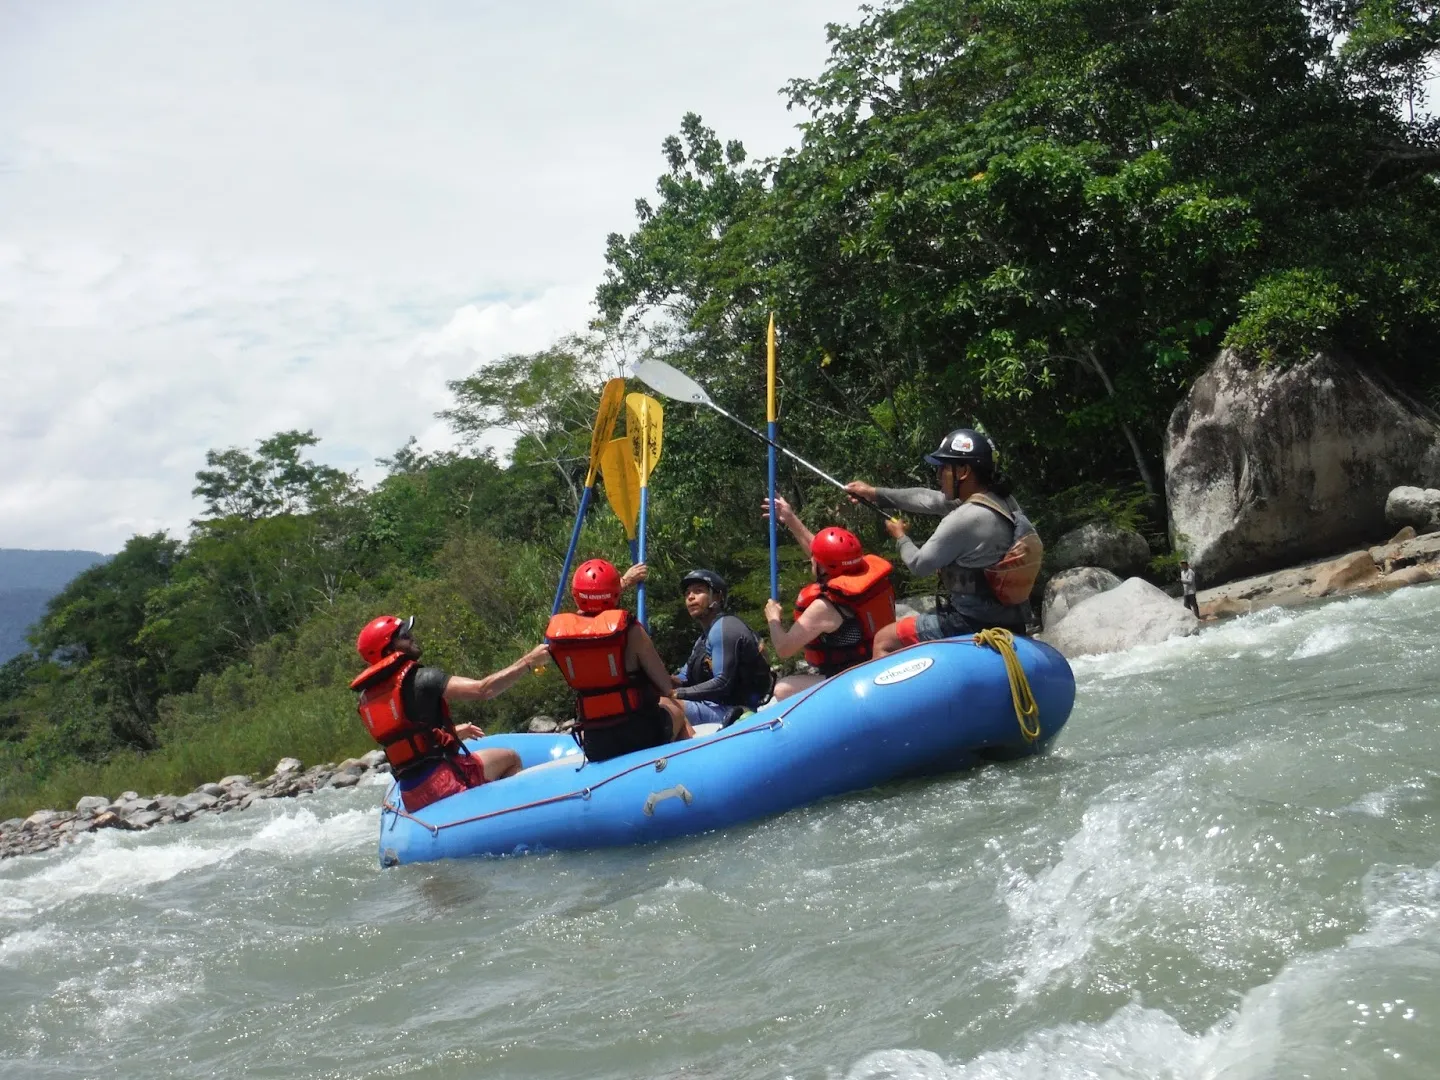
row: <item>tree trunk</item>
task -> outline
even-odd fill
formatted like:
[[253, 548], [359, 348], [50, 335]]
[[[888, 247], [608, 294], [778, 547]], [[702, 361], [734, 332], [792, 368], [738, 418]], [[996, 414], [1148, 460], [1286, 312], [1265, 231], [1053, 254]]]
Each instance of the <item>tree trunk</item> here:
[[[1132, 452], [1140, 478], [1152, 500], [1160, 502], [1159, 491], [1138, 441], [1129, 425], [1123, 420], [1118, 420], [1120, 428]], [[1108, 395], [1113, 401], [1117, 397], [1114, 386], [1095, 353], [1092, 347], [1086, 346], [1082, 351], [1090, 368], [1102, 382]]]

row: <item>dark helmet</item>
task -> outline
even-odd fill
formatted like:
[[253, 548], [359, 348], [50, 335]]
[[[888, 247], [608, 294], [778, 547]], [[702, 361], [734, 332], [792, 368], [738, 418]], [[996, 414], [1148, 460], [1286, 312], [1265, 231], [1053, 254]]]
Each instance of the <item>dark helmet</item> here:
[[691, 583], [699, 583], [705, 585], [711, 592], [714, 599], [719, 602], [728, 592], [728, 587], [724, 579], [716, 572], [706, 569], [693, 569], [684, 574], [680, 580], [680, 590], [683, 595]]
[[961, 428], [952, 431], [943, 438], [937, 450], [923, 459], [928, 463], [937, 467], [947, 464], [973, 464], [983, 473], [993, 473], [995, 455], [994, 444], [987, 435], [973, 429]]

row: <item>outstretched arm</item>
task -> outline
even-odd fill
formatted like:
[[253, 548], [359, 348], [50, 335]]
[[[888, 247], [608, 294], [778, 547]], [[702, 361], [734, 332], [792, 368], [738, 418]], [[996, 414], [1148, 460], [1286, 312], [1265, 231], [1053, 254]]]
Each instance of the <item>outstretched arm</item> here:
[[494, 698], [509, 688], [529, 669], [543, 667], [550, 659], [548, 646], [541, 644], [507, 667], [481, 679], [474, 679], [452, 676], [447, 683], [444, 695], [447, 700], [482, 701]]
[[944, 516], [960, 505], [959, 501], [948, 499], [942, 492], [925, 488], [878, 488], [860, 481], [851, 481], [844, 486], [852, 495], [874, 501], [883, 508], [934, 516]]
[[[776, 520], [787, 527], [798, 544], [808, 553], [814, 538], [813, 534], [783, 497], [777, 497], [774, 501]], [[771, 510], [770, 500], [762, 500], [762, 517], [768, 520]]]

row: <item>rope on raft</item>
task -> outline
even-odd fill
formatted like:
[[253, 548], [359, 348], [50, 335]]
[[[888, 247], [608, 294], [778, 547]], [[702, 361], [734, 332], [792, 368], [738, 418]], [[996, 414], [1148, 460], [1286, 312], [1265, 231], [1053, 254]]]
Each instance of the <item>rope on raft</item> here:
[[1039, 709], [1028, 681], [1027, 676], [1015, 651], [1013, 634], [1007, 630], [999, 628], [989, 628], [974, 634], [974, 645], [992, 648], [1000, 654], [1004, 663], [1011, 693], [1012, 701], [1022, 736], [1029, 742], [1036, 742], [1042, 733], [1039, 721]]

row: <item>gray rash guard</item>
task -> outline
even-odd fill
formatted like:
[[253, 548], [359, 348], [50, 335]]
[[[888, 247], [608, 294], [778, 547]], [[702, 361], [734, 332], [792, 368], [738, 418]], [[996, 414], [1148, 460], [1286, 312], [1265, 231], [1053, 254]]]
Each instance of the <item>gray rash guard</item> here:
[[1014, 527], [996, 512], [984, 506], [947, 499], [942, 492], [924, 488], [875, 489], [880, 505], [910, 513], [943, 517], [940, 523], [922, 547], [906, 536], [898, 541], [899, 554], [911, 572], [920, 577], [938, 572], [942, 589], [948, 592], [953, 609], [970, 619], [987, 624], [1024, 625], [1030, 617], [1030, 603], [1005, 606], [994, 599], [982, 571], [1002, 559], [1019, 534], [1035, 531], [1014, 498], [1004, 500], [1017, 521]]

